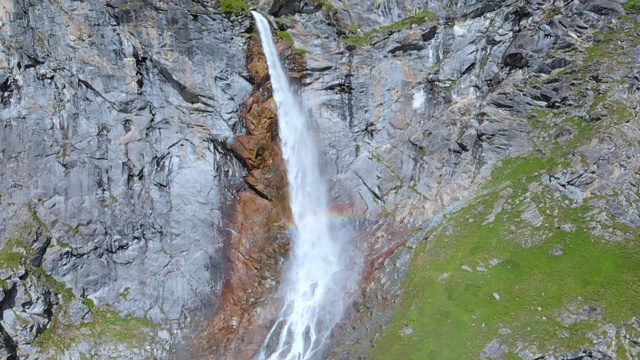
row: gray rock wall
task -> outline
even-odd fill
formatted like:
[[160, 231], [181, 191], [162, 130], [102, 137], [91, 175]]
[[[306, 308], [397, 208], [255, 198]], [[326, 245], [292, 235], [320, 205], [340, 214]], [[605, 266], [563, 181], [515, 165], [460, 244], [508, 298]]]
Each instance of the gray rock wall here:
[[[4, 1], [0, 10], [0, 127], [0, 247], [15, 239], [30, 246], [37, 241], [29, 223], [50, 240], [37, 264], [72, 291], [75, 297], [90, 299], [96, 307], [135, 317], [145, 317], [176, 330], [199, 319], [197, 309], [214, 308], [224, 277], [224, 260], [221, 249], [224, 233], [224, 212], [231, 202], [243, 170], [227, 151], [225, 143], [239, 127], [238, 107], [251, 91], [244, 62], [245, 39], [239, 35], [249, 26], [248, 19], [215, 14], [196, 3], [103, 1], [27, 1]], [[15, 346], [32, 342], [14, 336]]]

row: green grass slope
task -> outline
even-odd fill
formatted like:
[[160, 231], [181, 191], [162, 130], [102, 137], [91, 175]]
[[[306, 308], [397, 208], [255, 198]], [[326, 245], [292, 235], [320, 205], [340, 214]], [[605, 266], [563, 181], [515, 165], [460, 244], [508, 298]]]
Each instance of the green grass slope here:
[[[637, 300], [640, 296], [640, 249], [631, 241], [610, 242], [585, 230], [592, 208], [588, 205], [573, 207], [565, 198], [528, 190], [535, 183], [543, 169], [553, 163], [532, 156], [510, 160], [497, 171], [503, 184], [494, 184], [494, 190], [489, 192], [464, 209], [451, 215], [432, 235], [429, 241], [422, 243], [416, 250], [405, 285], [406, 294], [400, 304], [392, 324], [373, 350], [373, 359], [477, 359], [484, 347], [496, 337], [514, 351], [522, 343], [534, 346], [542, 351], [563, 352], [589, 347], [588, 333], [608, 323], [619, 324], [638, 315]], [[536, 202], [544, 220], [537, 228], [522, 218], [528, 202]], [[569, 325], [563, 319], [563, 313], [584, 312], [585, 307], [594, 311], [592, 316]], [[513, 191], [505, 202], [505, 209], [496, 215], [494, 222], [486, 223], [505, 188]], [[623, 224], [615, 224], [624, 233], [634, 232]], [[621, 347], [619, 355], [625, 354]]]

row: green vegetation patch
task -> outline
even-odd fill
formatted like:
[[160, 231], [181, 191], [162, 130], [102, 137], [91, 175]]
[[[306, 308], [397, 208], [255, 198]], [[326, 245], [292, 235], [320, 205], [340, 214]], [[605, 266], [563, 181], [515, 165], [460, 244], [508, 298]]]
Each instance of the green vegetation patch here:
[[94, 321], [85, 323], [78, 326], [60, 324], [58, 319], [54, 319], [54, 324], [48, 328], [34, 341], [34, 345], [40, 347], [44, 353], [53, 352], [57, 355], [64, 354], [66, 350], [83, 341], [91, 341], [97, 347], [111, 343], [118, 344], [132, 344], [138, 346], [152, 338], [157, 329], [157, 325], [151, 320], [147, 318], [127, 316], [122, 316], [115, 311], [99, 310], [95, 309], [92, 301], [86, 303], [91, 310]]
[[9, 250], [7, 248], [3, 248], [0, 252], [0, 265], [4, 268], [16, 268], [20, 266], [21, 262], [24, 258], [24, 255], [20, 253]]
[[220, 3], [221, 4], [220, 11], [224, 13], [232, 13], [236, 14], [238, 13], [249, 14], [249, 10], [250, 8], [248, 3], [242, 0], [221, 0]]
[[95, 307], [95, 303], [94, 302], [92, 299], [87, 297], [84, 300], [85, 305], [91, 310], [89, 311], [93, 311]]
[[[383, 335], [373, 351], [373, 359], [476, 359], [487, 344], [495, 339], [515, 350], [518, 341], [535, 346], [542, 352], [552, 349], [556, 352], [576, 350], [592, 344], [586, 335], [607, 323], [619, 324], [637, 315], [636, 299], [640, 298], [640, 248], [630, 243], [611, 243], [589, 234], [587, 222], [593, 209], [588, 205], [573, 207], [549, 191], [532, 192], [527, 189], [539, 180], [539, 174], [555, 167], [553, 161], [531, 156], [508, 160], [493, 173], [498, 175], [489, 184], [490, 191], [462, 210], [449, 216], [430, 238], [416, 249], [404, 287], [405, 293], [391, 326]], [[598, 317], [563, 325], [559, 317], [570, 308], [580, 309], [586, 306], [598, 310]], [[535, 204], [543, 219], [542, 224], [535, 226], [522, 219], [528, 202]], [[494, 205], [501, 199], [506, 199], [503, 210], [497, 214], [492, 222], [487, 221], [494, 210]], [[561, 225], [573, 225], [575, 230], [560, 230]], [[617, 350], [621, 356], [625, 351], [621, 345]], [[511, 195], [505, 196], [504, 190], [509, 189]], [[560, 248], [561, 255], [551, 254]]]
[[57, 280], [53, 276], [49, 274], [41, 267], [30, 267], [31, 273], [38, 279], [45, 284], [57, 294], [62, 296], [64, 302], [69, 303], [75, 296], [71, 288], [67, 287], [65, 283]]
[[278, 37], [283, 39], [293, 46], [294, 42], [294, 40], [290, 33], [286, 31], [278, 31], [277, 34]]
[[409, 28], [415, 25], [423, 24], [429, 21], [434, 21], [438, 19], [438, 15], [435, 13], [430, 11], [424, 10], [395, 23], [377, 28], [371, 30], [365, 34], [358, 34], [350, 36], [343, 36], [340, 40], [349, 45], [365, 45], [371, 43], [373, 36], [379, 34], [385, 34]]
[[624, 8], [628, 11], [633, 12], [640, 12], [640, 0], [630, 0], [623, 3], [622, 4]]
[[94, 322], [86, 323], [82, 329], [91, 334], [92, 338], [96, 338], [104, 340], [110, 340], [119, 343], [130, 343], [134, 344], [142, 342], [148, 337], [148, 333], [156, 328], [156, 324], [151, 319], [140, 317], [126, 316], [122, 316], [118, 313], [113, 311], [93, 311]]
[[352, 35], [354, 36], [344, 37], [340, 39], [340, 40], [346, 44], [351, 45], [365, 45], [370, 43], [370, 38], [366, 36], [362, 35]]
[[294, 48], [293, 53], [295, 55], [301, 56], [304, 55], [311, 53], [310, 51], [305, 49], [299, 48]]
[[632, 16], [626, 15], [622, 15], [618, 20], [628, 23], [629, 27], [623, 26], [627, 30], [618, 30], [597, 31], [593, 33], [594, 37], [593, 42], [586, 47], [586, 55], [581, 64], [570, 66], [560, 70], [545, 80], [546, 83], [554, 81], [561, 76], [567, 76], [578, 81], [583, 81], [584, 78], [597, 74], [602, 77], [607, 77], [602, 75], [610, 72], [614, 73], [622, 66], [633, 66], [635, 57], [634, 52], [635, 47], [640, 44], [640, 35], [637, 31], [640, 27], [640, 23], [635, 20]]
[[408, 17], [393, 24], [385, 26], [380, 27], [373, 30], [372, 29], [372, 33], [381, 33], [397, 31], [409, 28], [414, 25], [418, 25], [423, 24], [430, 20], [437, 20], [439, 16], [435, 13], [430, 11], [425, 10], [420, 12], [419, 12], [412, 16]]
[[[625, 18], [621, 18], [621, 20], [630, 22], [635, 25], [625, 30], [618, 30], [598, 31], [594, 33], [595, 40], [590, 46], [586, 48], [588, 54], [584, 62], [586, 66], [581, 72], [589, 71], [592, 75], [594, 70], [600, 70], [597, 73], [603, 74], [602, 69], [602, 65], [615, 66], [630, 66], [635, 64], [633, 56], [633, 50], [640, 42], [640, 36], [637, 32], [637, 22], [633, 19]], [[640, 2], [640, 0], [636, 0], [633, 2]]]
[[[554, 161], [553, 158], [562, 159], [568, 159], [566, 154], [579, 147], [592, 137], [594, 133], [605, 131], [615, 124], [619, 123], [618, 112], [619, 108], [615, 107], [616, 113], [611, 117], [610, 121], [589, 121], [585, 118], [573, 116], [567, 116], [560, 110], [555, 110], [547, 109], [534, 111], [531, 118], [528, 119], [529, 124], [534, 130], [538, 137], [536, 141], [537, 146], [548, 155], [543, 161]], [[564, 126], [571, 131], [570, 138], [562, 141], [555, 137], [555, 132]], [[591, 111], [586, 112], [590, 115], [600, 104], [596, 104]], [[601, 100], [595, 99], [594, 104]], [[625, 111], [624, 116], [628, 114]]]
[[292, 36], [288, 31], [284, 30], [282, 31], [277, 31], [276, 34], [278, 37], [284, 40], [291, 46], [292, 52], [295, 55], [299, 56], [303, 56], [311, 52], [305, 49], [295, 47], [294, 42], [294, 40]]
[[119, 4], [118, 7], [122, 9], [126, 9], [139, 10], [144, 7], [144, 3], [145, 2], [137, 0], [139, 1], [125, 1]]
[[27, 246], [23, 242], [16, 240], [10, 240], [0, 251], [0, 266], [4, 268], [9, 268], [14, 269], [19, 267], [27, 256], [28, 252]]
[[328, 12], [336, 12], [339, 10], [328, 0], [310, 0], [309, 2], [310, 4], [319, 5], [323, 11]]

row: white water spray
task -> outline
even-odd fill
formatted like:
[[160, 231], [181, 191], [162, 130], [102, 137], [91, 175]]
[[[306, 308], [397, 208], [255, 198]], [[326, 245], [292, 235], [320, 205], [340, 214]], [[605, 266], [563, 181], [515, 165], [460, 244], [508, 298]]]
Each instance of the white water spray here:
[[275, 100], [277, 105], [279, 129], [283, 155], [286, 164], [291, 208], [295, 225], [292, 231], [292, 252], [284, 273], [282, 288], [284, 304], [277, 320], [267, 337], [258, 355], [258, 359], [281, 360], [305, 360], [319, 358], [332, 329], [342, 316], [349, 277], [345, 274], [346, 256], [343, 241], [330, 231], [327, 185], [320, 174], [317, 150], [308, 129], [307, 119], [298, 102], [296, 95], [289, 84], [288, 78], [278, 57], [269, 24], [266, 19], [256, 12], [252, 12], [261, 37], [261, 43], [266, 56]]

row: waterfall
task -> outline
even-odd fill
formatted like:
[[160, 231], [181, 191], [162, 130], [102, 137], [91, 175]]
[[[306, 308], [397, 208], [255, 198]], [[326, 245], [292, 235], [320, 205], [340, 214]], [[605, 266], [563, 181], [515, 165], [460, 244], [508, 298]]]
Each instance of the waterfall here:
[[295, 224], [291, 229], [292, 251], [283, 273], [282, 292], [284, 303], [276, 322], [268, 334], [258, 355], [258, 359], [283, 360], [294, 359], [299, 360], [319, 358], [325, 346], [331, 330], [343, 315], [348, 276], [345, 274], [346, 262], [345, 242], [330, 226], [327, 185], [320, 173], [318, 153], [308, 127], [308, 120], [297, 99], [296, 94], [289, 84], [288, 77], [278, 57], [269, 24], [266, 19], [256, 12], [252, 12], [260, 34], [262, 47], [266, 56], [278, 115], [279, 131], [283, 155], [287, 169], [290, 204]]

